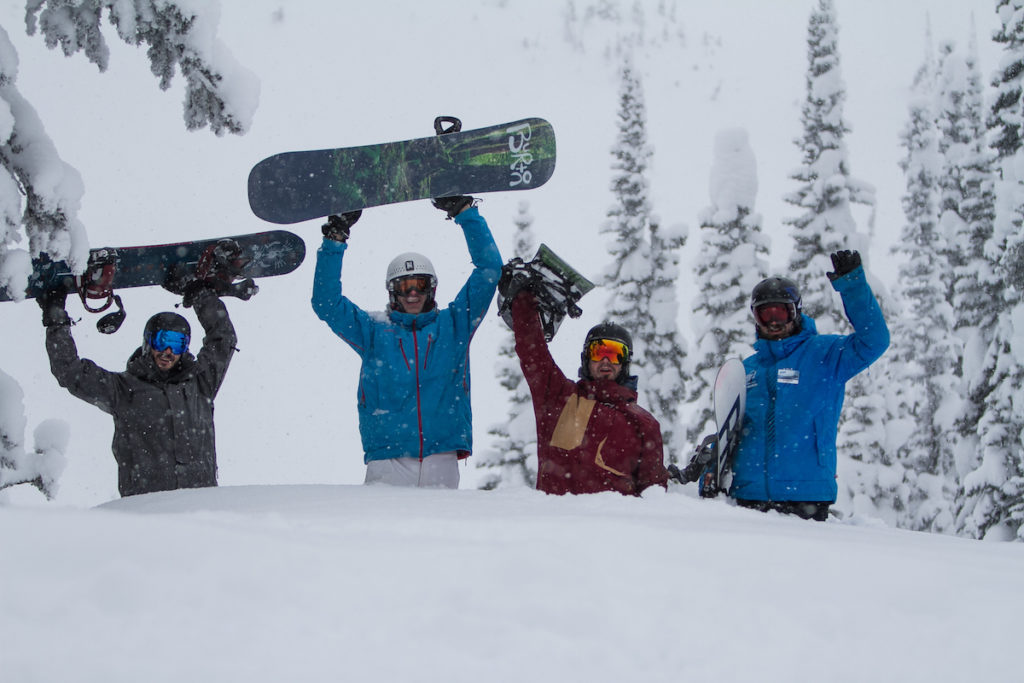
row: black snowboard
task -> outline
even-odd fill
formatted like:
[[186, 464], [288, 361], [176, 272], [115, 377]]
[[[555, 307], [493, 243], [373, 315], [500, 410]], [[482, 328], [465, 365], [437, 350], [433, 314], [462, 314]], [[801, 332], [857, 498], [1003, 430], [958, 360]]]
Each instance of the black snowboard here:
[[[437, 136], [356, 147], [280, 153], [262, 160], [251, 170], [248, 181], [248, 193], [251, 209], [260, 219], [279, 224], [289, 224], [381, 205], [438, 197], [532, 189], [545, 184], [554, 171], [556, 153], [554, 131], [547, 121], [536, 117], [469, 131], [445, 130], [435, 121]], [[450, 117], [439, 117], [438, 121], [458, 121]]]
[[[49, 260], [46, 255], [33, 261], [34, 270], [24, 293], [26, 298], [37, 298], [47, 291], [58, 290], [79, 294], [86, 309], [93, 313], [103, 311], [116, 301], [120, 309], [120, 299], [113, 291], [120, 289], [165, 284], [173, 270], [176, 275], [193, 274], [202, 277], [213, 274], [234, 284], [226, 291], [230, 295], [246, 299], [257, 290], [251, 279], [287, 274], [295, 270], [304, 261], [305, 247], [302, 237], [283, 230], [277, 230], [223, 238], [159, 245], [92, 249], [85, 272], [80, 276], [75, 276], [66, 262]], [[12, 297], [5, 288], [0, 288], [0, 301], [11, 301]], [[102, 304], [94, 308], [89, 306], [88, 300], [102, 300]], [[100, 325], [101, 332], [113, 332], [108, 326]]]

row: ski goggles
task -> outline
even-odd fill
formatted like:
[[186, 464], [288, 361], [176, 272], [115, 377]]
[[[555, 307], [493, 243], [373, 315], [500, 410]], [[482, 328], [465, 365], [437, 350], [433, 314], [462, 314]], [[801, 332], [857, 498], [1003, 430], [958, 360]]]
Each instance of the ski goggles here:
[[392, 281], [391, 286], [392, 293], [402, 296], [407, 296], [415, 290], [422, 294], [427, 294], [431, 293], [434, 287], [433, 277], [425, 276], [407, 276]]
[[150, 348], [159, 352], [169, 349], [174, 355], [180, 355], [188, 350], [190, 339], [189, 335], [181, 332], [166, 330], [157, 330], [156, 332], [147, 335], [145, 341]]
[[777, 325], [785, 325], [795, 320], [795, 308], [792, 304], [782, 303], [767, 303], [758, 306], [754, 310], [754, 314], [756, 322], [762, 326]]
[[629, 360], [629, 348], [623, 343], [615, 340], [605, 339], [598, 339], [590, 342], [587, 348], [587, 355], [590, 361], [597, 362], [603, 360], [607, 360], [613, 364], [620, 364]]

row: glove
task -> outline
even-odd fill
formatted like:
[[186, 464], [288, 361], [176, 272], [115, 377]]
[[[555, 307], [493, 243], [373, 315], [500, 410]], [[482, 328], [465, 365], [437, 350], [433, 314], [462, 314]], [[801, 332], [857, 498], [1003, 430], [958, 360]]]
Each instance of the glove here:
[[452, 196], [450, 197], [441, 197], [432, 199], [432, 203], [434, 207], [446, 213], [449, 220], [453, 218], [466, 208], [473, 205], [474, 198], [469, 196]]
[[183, 289], [183, 300], [182, 305], [186, 308], [191, 308], [203, 297], [208, 295], [219, 296], [220, 293], [217, 286], [218, 281], [211, 279], [200, 280], [196, 279], [185, 285]]
[[357, 210], [338, 215], [330, 215], [326, 223], [322, 225], [322, 232], [325, 238], [335, 241], [345, 243], [350, 235], [350, 227], [357, 222], [361, 215], [361, 210]]
[[44, 327], [68, 324], [70, 321], [65, 309], [66, 305], [67, 291], [62, 289], [60, 290], [49, 290], [45, 292], [36, 299], [42, 311], [42, 323]]
[[861, 266], [861, 257], [857, 251], [844, 250], [833, 253], [830, 257], [834, 268], [834, 272], [828, 272], [827, 275], [830, 281], [834, 281]]

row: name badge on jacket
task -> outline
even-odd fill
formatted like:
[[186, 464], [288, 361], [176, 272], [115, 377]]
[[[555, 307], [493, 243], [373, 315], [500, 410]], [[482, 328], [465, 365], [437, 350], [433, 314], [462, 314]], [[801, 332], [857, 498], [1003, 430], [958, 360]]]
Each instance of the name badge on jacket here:
[[799, 384], [799, 371], [791, 368], [779, 368], [777, 376], [777, 382], [781, 384]]

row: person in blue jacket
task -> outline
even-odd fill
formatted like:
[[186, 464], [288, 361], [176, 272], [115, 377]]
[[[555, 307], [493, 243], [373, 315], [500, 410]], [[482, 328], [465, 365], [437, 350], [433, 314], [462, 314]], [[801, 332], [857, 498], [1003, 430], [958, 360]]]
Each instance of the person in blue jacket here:
[[469, 344], [493, 299], [503, 262], [489, 229], [470, 196], [436, 198], [433, 203], [462, 228], [475, 269], [448, 308], [440, 309], [435, 302], [437, 276], [428, 258], [413, 252], [398, 255], [389, 265], [385, 279], [390, 302], [385, 313], [368, 313], [343, 296], [340, 275], [350, 229], [362, 212], [329, 217], [322, 229], [324, 238], [317, 255], [312, 298], [314, 313], [359, 355], [362, 361], [357, 396], [360, 435], [367, 468], [365, 482], [407, 486], [458, 488], [459, 480], [458, 460], [469, 456], [472, 449], [472, 422], [470, 396]]
[[814, 320], [801, 313], [801, 298], [797, 286], [788, 279], [776, 277], [763, 280], [753, 289], [751, 306], [757, 333], [754, 355], [745, 359], [747, 399], [741, 438], [733, 465], [734, 476], [728, 494], [744, 507], [795, 514], [803, 518], [824, 521], [837, 495], [836, 470], [836, 439], [846, 382], [879, 358], [889, 345], [889, 332], [880, 307], [867, 282], [857, 251], [840, 251], [831, 255], [834, 271], [827, 274], [834, 289], [840, 293], [847, 316], [855, 331], [849, 335], [822, 335], [817, 332]]

